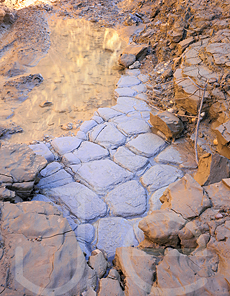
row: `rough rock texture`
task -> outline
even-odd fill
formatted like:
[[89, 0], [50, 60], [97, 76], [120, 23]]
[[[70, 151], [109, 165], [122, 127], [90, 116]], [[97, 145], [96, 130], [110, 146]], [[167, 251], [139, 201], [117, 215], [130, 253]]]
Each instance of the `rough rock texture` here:
[[195, 161], [194, 149], [185, 141], [181, 140], [179, 140], [169, 146], [160, 153], [155, 159], [155, 161], [166, 164], [178, 165], [181, 168], [189, 169], [193, 169], [197, 168], [197, 165]]
[[228, 210], [230, 207], [230, 201], [229, 197], [230, 191], [230, 179], [228, 178], [229, 179], [224, 179], [221, 181], [217, 183], [204, 187], [205, 191], [207, 192], [210, 199], [214, 208], [219, 209]]
[[103, 276], [106, 272], [108, 265], [108, 263], [105, 258], [103, 254], [100, 250], [97, 249], [93, 251], [91, 256], [89, 258], [89, 265], [94, 269], [96, 273], [99, 278], [102, 278]]
[[[157, 289], [154, 285], [150, 294], [152, 296], [159, 295], [157, 296], [164, 295], [169, 296], [184, 295], [229, 295], [229, 289], [228, 285], [223, 276], [219, 275], [214, 277], [214, 273], [212, 269], [214, 269], [214, 264], [208, 262], [208, 258], [209, 260], [213, 260], [213, 255], [206, 253], [202, 254], [198, 254], [194, 256], [187, 256], [182, 254], [175, 249], [167, 249], [165, 256], [163, 260], [157, 267]], [[202, 265], [203, 261], [207, 264]]]
[[136, 61], [136, 56], [133, 54], [123, 54], [119, 57], [118, 61], [119, 63], [120, 64], [126, 68], [127, 68], [131, 65]]
[[120, 216], [125, 217], [139, 215], [145, 212], [145, 211], [147, 207], [147, 201], [145, 189], [136, 181], [132, 180], [117, 186], [116, 187], [116, 188], [109, 192], [107, 196], [105, 198], [105, 202], [108, 204], [112, 214], [115, 216]]
[[181, 120], [176, 116], [169, 112], [165, 111], [161, 112], [157, 113], [159, 114], [153, 115], [154, 114], [150, 113], [150, 121], [153, 127], [159, 130], [168, 138], [174, 138], [178, 137], [183, 130], [183, 124]]
[[166, 144], [164, 140], [158, 136], [154, 134], [149, 133], [145, 133], [138, 136], [127, 143], [127, 147], [132, 151], [137, 154], [147, 157], [151, 157], [155, 155], [165, 148]]
[[115, 258], [115, 264], [117, 269], [121, 270], [121, 271], [125, 278], [124, 280], [125, 284], [125, 295], [131, 296], [136, 295], [144, 296], [149, 294], [152, 286], [156, 268], [155, 265], [157, 261], [155, 256], [149, 255], [143, 251], [136, 248], [126, 247], [120, 247], [122, 248], [117, 248]]
[[165, 209], [169, 208], [175, 212], [183, 216], [184, 219], [190, 219], [198, 216], [207, 208], [211, 206], [210, 200], [204, 192], [200, 185], [187, 173], [183, 178], [174, 183], [170, 184], [163, 194], [160, 199], [163, 204], [161, 208]]
[[[76, 177], [86, 182], [93, 189], [100, 194], [112, 189], [115, 185], [123, 181], [123, 182], [132, 178], [132, 173], [122, 168], [110, 160], [106, 159], [104, 160], [98, 160], [87, 163], [82, 164], [76, 175]], [[94, 173], [97, 172], [97, 174]]]
[[143, 174], [140, 179], [141, 183], [147, 188], [149, 192], [152, 192], [165, 186], [166, 186], [175, 181], [183, 176], [183, 172], [180, 170], [172, 166], [166, 165], [160, 165], [158, 164], [152, 167]]
[[168, 210], [156, 210], [146, 217], [142, 219], [139, 223], [139, 228], [144, 232], [146, 240], [156, 243], [160, 245], [177, 246], [178, 242], [179, 242], [178, 235], [179, 230], [182, 229], [186, 222], [186, 220], [180, 215], [172, 211]]
[[[0, 148], [0, 160], [1, 158], [0, 166], [0, 184], [2, 193], [1, 198], [2, 199], [12, 200], [14, 193], [10, 193], [6, 188], [14, 192], [19, 196], [24, 199], [28, 197], [33, 190], [34, 184], [37, 180], [37, 176], [40, 171], [46, 166], [47, 162], [45, 158], [41, 156], [35, 154], [28, 146], [24, 145], [12, 145], [8, 147]], [[8, 192], [6, 196], [6, 191]]]
[[57, 187], [56, 188], [43, 190], [44, 194], [54, 199], [54, 200], [63, 202], [68, 208], [71, 212], [74, 215], [83, 222], [93, 220], [96, 218], [106, 215], [106, 204], [91, 190], [82, 184], [74, 182], [73, 183], [67, 184], [63, 186]]
[[5, 251], [1, 263], [1, 283], [5, 278], [6, 272], [8, 275], [7, 286], [17, 291], [17, 295], [28, 295], [44, 293], [48, 295], [55, 291], [65, 295], [70, 295], [82, 293], [89, 285], [95, 287], [96, 281], [95, 272], [88, 267], [82, 252], [78, 244], [74, 233], [71, 229], [66, 219], [64, 219], [59, 211], [49, 203], [36, 202], [27, 202], [15, 205], [7, 203], [1, 205], [2, 216], [1, 219], [1, 229], [4, 240]]
[[229, 146], [230, 136], [230, 120], [221, 125], [215, 129], [215, 132], [217, 136], [218, 144], [218, 152], [222, 155], [230, 159], [230, 150], [228, 144]]
[[104, 248], [102, 249], [107, 253], [108, 257], [108, 258], [112, 258], [115, 254], [117, 246], [118, 247], [132, 246], [137, 246], [138, 242], [135, 237], [132, 225], [132, 223], [127, 220], [123, 218], [117, 217], [113, 217], [109, 218], [103, 218], [99, 220], [97, 227], [97, 231], [98, 235], [96, 245], [98, 249]]
[[225, 178], [228, 178], [230, 175], [229, 160], [224, 157], [220, 156], [219, 154], [215, 154], [213, 155], [209, 153], [206, 154], [199, 158], [198, 172], [194, 175], [194, 178], [201, 186], [206, 185], [204, 186], [214, 183], [218, 182]]

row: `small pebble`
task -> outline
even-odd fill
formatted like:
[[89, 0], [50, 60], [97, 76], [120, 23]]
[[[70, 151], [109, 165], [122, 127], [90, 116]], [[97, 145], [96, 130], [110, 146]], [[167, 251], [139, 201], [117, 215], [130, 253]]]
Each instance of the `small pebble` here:
[[44, 101], [40, 104], [38, 105], [42, 108], [47, 107], [53, 105], [53, 103], [48, 101]]
[[223, 215], [220, 213], [218, 213], [215, 215], [215, 219], [219, 219], [223, 218]]
[[214, 145], [218, 145], [218, 140], [216, 139], [214, 139], [213, 142]]

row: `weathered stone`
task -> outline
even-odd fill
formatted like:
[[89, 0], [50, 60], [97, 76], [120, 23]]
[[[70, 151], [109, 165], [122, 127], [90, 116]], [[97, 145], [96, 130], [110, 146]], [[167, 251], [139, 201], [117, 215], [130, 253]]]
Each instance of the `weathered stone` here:
[[141, 74], [141, 73], [139, 69], [126, 69], [126, 72], [124, 72], [128, 75], [133, 76], [137, 76]]
[[75, 232], [77, 239], [83, 241], [87, 243], [91, 243], [93, 240], [95, 236], [95, 229], [93, 225], [89, 224], [80, 224], [75, 231]]
[[118, 124], [117, 127], [119, 130], [130, 136], [131, 135], [136, 135], [138, 134], [150, 132], [150, 128], [148, 124], [144, 120], [138, 119], [128, 118], [127, 116], [127, 120], [124, 122]]
[[81, 180], [85, 182], [94, 190], [99, 194], [103, 194], [109, 190], [113, 189], [115, 185], [121, 182], [125, 182], [133, 177], [132, 173], [122, 168], [109, 159], [100, 160], [92, 161], [87, 163], [83, 163], [77, 172], [76, 177], [80, 178]]
[[168, 187], [160, 199], [163, 204], [162, 209], [170, 208], [177, 213], [181, 214], [185, 219], [190, 219], [198, 216], [206, 209], [211, 206], [210, 200], [204, 192], [202, 187], [187, 173], [182, 179], [168, 186]]
[[215, 132], [217, 136], [218, 144], [218, 152], [222, 155], [230, 159], [230, 150], [228, 146], [228, 144], [230, 140], [230, 120], [222, 124], [215, 129]]
[[60, 186], [73, 182], [73, 180], [70, 174], [68, 174], [63, 168], [55, 173], [44, 178], [42, 178], [36, 186], [36, 187], [40, 189], [49, 188], [59, 187]]
[[117, 100], [117, 104], [122, 104], [126, 105], [131, 106], [136, 110], [139, 111], [149, 111], [151, 108], [146, 104], [148, 103], [139, 100], [132, 97], [130, 97], [120, 96]]
[[194, 177], [194, 178], [201, 186], [206, 185], [204, 186], [214, 183], [218, 182], [225, 178], [227, 178], [230, 176], [229, 163], [227, 158], [223, 157], [218, 154], [213, 155], [209, 153], [202, 155], [199, 160], [198, 170]]
[[132, 152], [128, 149], [122, 146], [123, 147], [119, 147], [113, 157], [113, 160], [118, 164], [124, 168], [127, 169], [132, 172], [135, 172], [142, 169], [147, 165], [148, 161], [148, 159], [142, 156], [137, 155]]
[[146, 55], [148, 51], [148, 45], [144, 44], [132, 44], [128, 46], [124, 49], [123, 54], [131, 54], [135, 55], [137, 60], [142, 60]]
[[132, 180], [117, 186], [113, 190], [109, 192], [105, 198], [105, 202], [108, 204], [111, 211], [114, 216], [118, 216], [127, 217], [132, 216], [139, 215], [145, 212], [147, 206], [146, 195], [144, 188], [136, 181]]
[[146, 92], [147, 91], [147, 87], [143, 84], [141, 83], [138, 85], [132, 86], [132, 90], [133, 88], [138, 94], [142, 94]]
[[[127, 105], [123, 104], [117, 104], [111, 108], [115, 110], [123, 113], [126, 114], [135, 110], [132, 106]], [[117, 118], [116, 116], [115, 119]], [[119, 117], [121, 117], [120, 115]]]
[[26, 202], [15, 205], [6, 203], [1, 209], [2, 215], [2, 223], [3, 227], [2, 232], [6, 249], [4, 253], [4, 257], [1, 261], [0, 270], [6, 274], [7, 270], [7, 266], [9, 266], [9, 274], [12, 275], [11, 280], [11, 287], [19, 295], [45, 294], [49, 295], [62, 292], [66, 295], [78, 295], [89, 287], [95, 287], [96, 283], [96, 277], [95, 272], [88, 267], [83, 254], [78, 244], [74, 233], [68, 224], [67, 220], [63, 218], [58, 210], [49, 203], [39, 202]]
[[156, 115], [152, 115], [154, 114], [150, 113], [150, 121], [153, 127], [159, 130], [168, 138], [174, 138], [178, 137], [183, 130], [183, 124], [181, 120], [177, 117], [171, 113], [166, 111], [162, 111], [164, 112], [160, 112]]
[[172, 166], [168, 165], [156, 165], [152, 167], [147, 171], [145, 173], [140, 179], [141, 183], [147, 188], [149, 192], [153, 192], [154, 191], [170, 184], [174, 182], [183, 176], [183, 172], [180, 170]]
[[124, 296], [124, 292], [122, 289], [118, 280], [109, 278], [104, 278], [100, 280], [99, 285], [99, 289], [98, 296], [105, 296], [109, 295], [114, 296]]
[[141, 83], [141, 81], [137, 78], [133, 76], [128, 76], [122, 75], [117, 84], [117, 86], [121, 88], [122, 87], [129, 87], [137, 85]]
[[[0, 148], [0, 160], [1, 158], [0, 167], [0, 183], [4, 189], [4, 184], [6, 184], [8, 189], [13, 190], [22, 198], [28, 198], [33, 188], [33, 184], [37, 178], [38, 173], [47, 165], [47, 161], [43, 156], [37, 155], [26, 145], [12, 145], [8, 147]], [[2, 193], [12, 195], [3, 190]]]
[[135, 236], [139, 243], [141, 243], [144, 239], [144, 233], [138, 226], [139, 223], [142, 218], [137, 218], [130, 220], [133, 224], [133, 228]]
[[52, 152], [49, 149], [44, 143], [38, 143], [40, 144], [30, 145], [29, 146], [35, 153], [35, 154], [43, 156], [48, 162], [52, 162], [54, 160], [54, 156]]
[[86, 162], [99, 159], [104, 158], [109, 155], [109, 154], [108, 150], [102, 147], [101, 146], [91, 142], [86, 141], [82, 143], [78, 149], [73, 152], [74, 156], [75, 156], [82, 162]]
[[82, 140], [79, 139], [75, 137], [62, 137], [58, 138], [55, 138], [51, 143], [51, 144], [56, 151], [61, 155], [63, 155], [69, 152], [71, 152], [75, 149], [77, 149], [80, 145], [82, 141]]
[[110, 259], [115, 256], [116, 248], [124, 246], [124, 247], [127, 246], [138, 245], [138, 243], [135, 237], [133, 230], [132, 224], [127, 220], [123, 218], [117, 217], [111, 217], [107, 218], [103, 218], [98, 221], [98, 230], [97, 228], [98, 235], [97, 244], [97, 248], [103, 250], [107, 253], [109, 259]]
[[89, 132], [89, 140], [93, 142], [95, 141], [99, 134], [106, 126], [105, 124], [100, 124], [98, 125]]
[[44, 177], [50, 176], [51, 175], [55, 173], [61, 169], [62, 169], [62, 167], [60, 163], [56, 162], [53, 162], [49, 164], [42, 170], [41, 170], [40, 174]]
[[13, 202], [15, 199], [15, 192], [6, 188], [5, 186], [0, 186], [0, 200], [3, 201], [9, 201]]
[[152, 242], [160, 245], [169, 246], [177, 246], [179, 241], [178, 236], [179, 230], [182, 229], [186, 222], [186, 220], [182, 218], [182, 216], [170, 210], [156, 210], [149, 215], [142, 219], [139, 223], [139, 227], [144, 233], [146, 239]]
[[65, 165], [69, 166], [70, 165], [75, 165], [80, 163], [81, 162], [79, 158], [73, 153], [69, 152], [71, 153], [67, 153], [62, 156], [62, 161]]
[[145, 296], [149, 294], [153, 283], [153, 279], [155, 275], [156, 269], [155, 264], [156, 266], [156, 257], [149, 255], [143, 251], [136, 248], [128, 247], [120, 247], [122, 248], [117, 248], [115, 258], [115, 263], [117, 268], [122, 271], [125, 278], [125, 295], [129, 296], [136, 295]]
[[198, 167], [195, 161], [194, 149], [186, 142], [188, 141], [179, 141], [181, 142], [176, 142], [170, 145], [155, 158], [156, 161], [161, 163], [177, 165], [182, 168], [190, 169], [194, 169]]
[[129, 149], [134, 152], [140, 155], [147, 157], [151, 157], [156, 155], [157, 154], [166, 147], [166, 143], [163, 139], [156, 135], [151, 133], [146, 133], [138, 136], [134, 139], [133, 139], [126, 144]]
[[108, 265], [108, 263], [105, 258], [103, 254], [100, 250], [97, 249], [93, 251], [91, 256], [89, 258], [89, 265], [94, 269], [96, 273], [99, 278], [102, 278], [103, 276], [106, 272]]
[[144, 83], [146, 83], [149, 79], [149, 75], [140, 74], [139, 76], [138, 74], [138, 79], [139, 79]]
[[123, 114], [123, 113], [117, 111], [111, 108], [99, 108], [98, 111], [99, 115], [106, 121], [107, 121], [112, 118]]
[[136, 95], [137, 93], [136, 91], [128, 87], [121, 87], [123, 88], [119, 88], [115, 89], [115, 94], [119, 97], [132, 97]]
[[214, 276], [215, 274], [213, 270], [214, 266], [212, 267], [213, 255], [209, 253], [200, 254], [196, 256], [187, 256], [182, 254], [175, 249], [167, 249], [163, 261], [161, 261], [157, 267], [157, 285], [153, 285], [150, 295], [153, 296], [157, 295], [161, 296], [192, 295], [228, 295], [228, 286], [223, 276], [219, 275]]
[[183, 40], [180, 42], [178, 44], [179, 53], [181, 54], [190, 44], [194, 42], [194, 38], [192, 36], [188, 38]]
[[226, 179], [223, 179], [221, 182], [209, 185], [209, 186], [204, 187], [205, 191], [207, 192], [210, 199], [211, 199], [212, 205], [214, 208], [215, 209], [226, 209], [226, 210], [230, 209], [230, 201], [229, 197], [230, 191], [230, 178]]
[[126, 68], [127, 68], [131, 65], [136, 61], [136, 56], [133, 54], [123, 54], [119, 57], [118, 62], [120, 64]]
[[113, 149], [118, 147], [122, 145], [126, 142], [126, 138], [115, 126], [112, 122], [110, 123], [106, 123], [105, 128], [103, 128], [94, 141], [95, 142], [105, 147], [105, 148], [109, 148]]
[[54, 188], [43, 190], [43, 194], [65, 204], [69, 209], [73, 215], [74, 215], [83, 222], [93, 220], [96, 218], [105, 216], [107, 211], [106, 205], [95, 193], [85, 186], [76, 182], [71, 183], [66, 185]]
[[84, 132], [79, 130], [77, 133], [76, 137], [82, 140], [87, 140], [87, 136]]
[[105, 121], [102, 119], [103, 118], [97, 115], [95, 115], [91, 118], [99, 124], [103, 123]]
[[97, 124], [98, 123], [93, 120], [87, 120], [89, 121], [84, 121], [80, 127], [80, 131], [84, 132], [85, 134], [90, 130], [97, 125]]

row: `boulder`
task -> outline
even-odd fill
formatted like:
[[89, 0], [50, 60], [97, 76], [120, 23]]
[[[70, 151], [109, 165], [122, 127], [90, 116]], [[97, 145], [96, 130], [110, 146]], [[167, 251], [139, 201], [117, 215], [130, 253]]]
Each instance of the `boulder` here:
[[99, 250], [97, 249], [93, 251], [91, 256], [89, 258], [89, 265], [94, 269], [96, 273], [99, 278], [102, 278], [103, 276], [106, 272], [108, 265], [108, 263], [105, 258], [103, 253]]
[[150, 115], [150, 122], [154, 128], [161, 131], [167, 138], [174, 138], [178, 137], [183, 130], [183, 124], [181, 120], [178, 117], [171, 113], [167, 111], [162, 111], [164, 112], [160, 112], [155, 115], [154, 116], [151, 112]]
[[120, 247], [122, 248], [117, 248], [115, 258], [115, 264], [117, 269], [121, 270], [121, 271], [125, 278], [124, 280], [125, 284], [125, 295], [130, 296], [136, 295], [145, 296], [149, 294], [151, 290], [151, 288], [155, 274], [156, 269], [155, 264], [156, 266], [157, 261], [156, 257], [148, 254], [143, 251], [136, 248], [128, 247]]
[[149, 215], [142, 219], [139, 223], [139, 227], [144, 233], [146, 241], [147, 240], [159, 245], [170, 246], [177, 246], [179, 242], [178, 236], [179, 230], [183, 228], [186, 222], [186, 220], [180, 215], [170, 210], [155, 210]]
[[6, 272], [9, 277], [10, 288], [14, 291], [17, 291], [17, 295], [37, 295], [41, 294], [48, 295], [54, 294], [70, 296], [73, 295], [78, 295], [91, 286], [95, 288], [96, 282], [96, 277], [95, 273], [87, 264], [74, 234], [67, 221], [56, 208], [49, 203], [35, 201], [33, 202], [26, 202], [14, 205], [14, 204], [5, 203], [1, 205], [1, 209], [2, 215], [1, 219], [2, 227], [2, 237], [4, 237], [5, 252], [0, 263], [1, 277], [5, 277]]
[[222, 210], [227, 210], [227, 212], [230, 208], [230, 198], [229, 200], [230, 192], [230, 178], [226, 179], [224, 179], [220, 182], [206, 186], [204, 188], [208, 195], [212, 203], [213, 208], [215, 209]]
[[229, 163], [228, 159], [217, 154], [212, 155], [211, 153], [207, 153], [200, 157], [198, 166], [198, 170], [194, 177], [194, 178], [201, 186], [206, 185], [204, 186], [221, 181], [224, 178], [228, 178], [230, 175]]
[[1, 158], [0, 167], [0, 184], [2, 188], [1, 190], [2, 194], [0, 199], [4, 200], [5, 196], [11, 196], [10, 200], [14, 198], [14, 193], [10, 193], [3, 188], [6, 188], [15, 192], [19, 196], [24, 199], [29, 197], [33, 189], [34, 184], [37, 180], [37, 176], [40, 171], [47, 165], [47, 161], [43, 156], [37, 155], [26, 145], [20, 145], [12, 145], [8, 147], [4, 147], [0, 149], [0, 160]]
[[177, 249], [167, 249], [164, 258], [157, 267], [157, 281], [152, 288], [150, 295], [153, 296], [174, 296], [181, 295], [185, 296], [206, 295], [220, 295], [222, 296], [229, 295], [229, 287], [227, 282], [223, 276], [215, 273], [214, 271], [216, 258], [212, 253], [204, 252], [206, 253], [197, 254], [197, 256], [189, 256], [182, 254]]
[[121, 54], [118, 60], [118, 63], [126, 68], [127, 68], [131, 65], [136, 61], [136, 56], [133, 54]]
[[135, 55], [136, 59], [137, 60], [141, 60], [146, 56], [148, 52], [148, 48], [149, 48], [147, 44], [131, 44], [125, 48], [123, 52], [123, 54], [128, 54], [128, 55], [130, 54]]
[[187, 173], [183, 178], [179, 180], [174, 183], [170, 184], [160, 199], [163, 204], [161, 209], [166, 209], [168, 208], [179, 214], [183, 216], [184, 219], [189, 219], [194, 218], [198, 216], [206, 209], [211, 206], [210, 201], [207, 195], [203, 192], [203, 188]]

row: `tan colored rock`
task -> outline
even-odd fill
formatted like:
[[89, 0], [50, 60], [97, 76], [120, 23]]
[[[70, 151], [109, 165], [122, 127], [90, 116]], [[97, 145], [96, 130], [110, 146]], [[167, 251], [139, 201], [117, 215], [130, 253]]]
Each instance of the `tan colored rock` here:
[[123, 54], [119, 57], [118, 62], [120, 64], [126, 68], [127, 68], [131, 65], [136, 61], [136, 56], [133, 54]]
[[194, 178], [201, 186], [206, 185], [204, 186], [221, 181], [224, 178], [228, 178], [230, 175], [230, 171], [228, 161], [228, 159], [217, 154], [212, 155], [211, 153], [207, 153], [200, 157], [198, 166], [198, 170], [194, 177]]
[[190, 219], [198, 216], [207, 208], [211, 206], [210, 201], [199, 184], [187, 173], [183, 178], [169, 185], [160, 199], [163, 204], [161, 209], [171, 209], [175, 212], [183, 216], [184, 219]]
[[194, 42], [194, 38], [192, 36], [184, 40], [182, 40], [182, 41], [178, 43], [179, 54], [181, 54], [190, 44]]
[[97, 249], [93, 251], [91, 256], [89, 258], [89, 265], [95, 270], [98, 277], [100, 278], [104, 277], [103, 276], [106, 272], [108, 265], [108, 263], [105, 258], [103, 254], [100, 250]]
[[15, 197], [15, 192], [8, 189], [4, 186], [0, 186], [0, 200], [5, 201], [14, 201]]
[[[211, 239], [207, 246], [211, 251], [215, 251], [218, 254], [219, 258], [218, 273], [224, 277], [225, 281], [229, 283], [230, 281], [230, 238], [229, 234], [230, 226], [230, 222], [226, 221], [224, 225], [224, 227], [223, 231], [225, 234], [225, 239], [220, 241], [218, 241], [213, 238], [211, 238]], [[228, 231], [228, 235], [226, 238], [226, 231]]]
[[123, 290], [122, 289], [118, 280], [109, 278], [102, 278], [99, 282], [99, 289], [98, 296], [109, 296], [107, 295], [116, 296], [123, 296], [125, 295]]
[[230, 149], [228, 145], [228, 144], [230, 141], [230, 120], [222, 124], [215, 129], [215, 132], [217, 136], [218, 144], [218, 152], [222, 155], [230, 159]]
[[156, 258], [136, 248], [128, 247], [122, 247], [116, 249], [115, 262], [117, 268], [121, 270], [125, 278], [125, 295], [130, 296], [138, 295], [141, 296], [145, 296], [149, 294], [152, 286], [154, 277], [155, 271]]
[[132, 44], [128, 46], [124, 49], [124, 50], [122, 54], [126, 54], [131, 55], [129, 54], [135, 55], [137, 60], [142, 60], [146, 55], [148, 51], [148, 47], [150, 47], [146, 44]]
[[15, 191], [19, 196], [23, 198], [27, 198], [30, 194], [33, 189], [34, 182], [36, 181], [38, 173], [46, 166], [47, 162], [45, 158], [39, 155], [37, 155], [26, 145], [20, 145], [16, 144], [8, 147], [0, 148], [0, 157], [1, 161], [0, 164], [0, 183], [4, 186], [5, 183], [9, 189]]
[[230, 208], [230, 197], [229, 199], [230, 193], [230, 178], [226, 179], [223, 179], [221, 182], [209, 185], [204, 187], [205, 191], [207, 192], [210, 199], [212, 203], [213, 208], [216, 209], [224, 209], [229, 210]]
[[150, 295], [153, 296], [179, 296], [177, 295], [185, 296], [208, 295], [218, 295], [225, 296], [229, 295], [229, 287], [224, 275], [217, 274], [213, 271], [216, 267], [216, 259], [218, 265], [218, 259], [212, 253], [207, 251], [192, 256], [187, 256], [182, 254], [175, 249], [167, 249], [163, 260], [157, 267], [157, 282], [152, 288]]
[[179, 241], [178, 236], [179, 231], [183, 228], [187, 221], [180, 215], [167, 209], [165, 210], [158, 210], [154, 211], [149, 215], [142, 219], [139, 223], [139, 227], [144, 233], [145, 239], [157, 244], [167, 246], [177, 246]]
[[151, 112], [150, 115], [150, 122], [154, 128], [158, 129], [159, 130], [168, 138], [174, 138], [178, 137], [183, 130], [183, 124], [181, 120], [173, 114], [169, 112], [165, 111], [161, 112], [160, 112], [155, 115], [154, 116]]
[[2, 237], [4, 237], [5, 252], [0, 264], [1, 275], [6, 274], [7, 266], [9, 266], [9, 282], [12, 289], [17, 291], [18, 295], [38, 295], [43, 293], [49, 295], [62, 291], [62, 295], [68, 296], [73, 295], [78, 295], [89, 287], [95, 287], [96, 283], [96, 278], [95, 273], [87, 264], [76, 238], [67, 221], [55, 207], [49, 203], [36, 201], [16, 204], [4, 203], [1, 206], [2, 217], [1, 218], [1, 225]]

